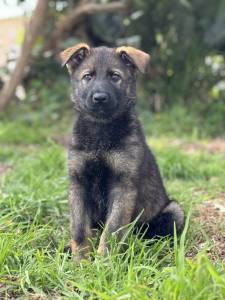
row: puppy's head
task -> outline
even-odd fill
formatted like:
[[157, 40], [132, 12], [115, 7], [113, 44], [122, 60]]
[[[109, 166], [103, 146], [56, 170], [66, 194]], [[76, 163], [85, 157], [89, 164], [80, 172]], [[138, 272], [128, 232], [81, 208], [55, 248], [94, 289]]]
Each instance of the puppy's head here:
[[136, 93], [136, 75], [137, 71], [143, 72], [146, 70], [150, 57], [147, 53], [132, 47], [127, 47], [109, 48], [105, 47], [91, 48], [86, 44], [82, 43], [64, 50], [60, 55], [63, 63], [67, 67], [71, 77], [72, 89], [72, 100], [75, 104], [75, 108], [79, 111], [84, 113], [98, 121], [103, 120], [111, 120], [122, 113], [134, 104]]

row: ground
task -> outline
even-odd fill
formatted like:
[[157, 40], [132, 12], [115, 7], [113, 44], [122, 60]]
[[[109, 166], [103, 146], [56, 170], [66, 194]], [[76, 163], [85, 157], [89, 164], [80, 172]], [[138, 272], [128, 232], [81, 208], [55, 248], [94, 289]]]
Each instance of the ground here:
[[[172, 241], [166, 239], [149, 243], [133, 235], [131, 225], [130, 230], [119, 246], [112, 236], [111, 250], [105, 258], [96, 256], [97, 237], [93, 242], [93, 252], [90, 259], [76, 265], [63, 250], [69, 239], [67, 193], [68, 181], [66, 167], [66, 146], [72, 123], [71, 113], [60, 119], [54, 116], [48, 119], [45, 114], [34, 113], [20, 117], [11, 116], [0, 122], [0, 299], [162, 299], [225, 299], [225, 271], [224, 267], [225, 253], [225, 139], [221, 137], [213, 139], [206, 135], [200, 138], [195, 130], [182, 130], [182, 123], [167, 124], [168, 117], [160, 116], [152, 117], [141, 113], [141, 119], [145, 126], [148, 142], [156, 156], [169, 194], [183, 205], [187, 219], [185, 230], [181, 237]], [[127, 245], [122, 252], [121, 244]]]

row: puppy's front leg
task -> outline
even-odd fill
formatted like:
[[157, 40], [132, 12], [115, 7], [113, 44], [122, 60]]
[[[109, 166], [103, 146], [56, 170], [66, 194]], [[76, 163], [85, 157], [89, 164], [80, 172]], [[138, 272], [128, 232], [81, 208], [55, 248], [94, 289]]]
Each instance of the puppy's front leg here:
[[84, 186], [75, 178], [73, 178], [70, 186], [69, 199], [71, 219], [71, 233], [72, 237], [71, 242], [71, 250], [76, 259], [84, 258], [90, 249], [90, 244], [89, 240], [91, 237], [91, 233], [90, 220], [87, 209], [85, 206], [85, 193]]
[[[105, 254], [107, 248], [106, 243], [107, 236], [115, 232], [122, 227], [130, 223], [133, 213], [135, 205], [137, 195], [137, 191], [132, 181], [128, 179], [121, 180], [112, 186], [109, 195], [109, 209], [105, 228], [101, 236], [99, 245], [97, 253], [101, 254]], [[119, 240], [123, 234], [123, 230], [120, 230], [117, 234]]]

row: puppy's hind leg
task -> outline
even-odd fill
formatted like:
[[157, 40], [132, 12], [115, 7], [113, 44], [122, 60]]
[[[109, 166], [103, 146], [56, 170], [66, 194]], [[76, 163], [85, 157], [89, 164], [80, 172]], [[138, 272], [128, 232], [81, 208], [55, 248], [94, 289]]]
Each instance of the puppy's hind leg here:
[[148, 224], [148, 228], [144, 236], [146, 238], [160, 237], [169, 236], [173, 236], [174, 234], [174, 222], [176, 227], [176, 231], [178, 234], [182, 232], [184, 225], [184, 223], [185, 219], [183, 210], [179, 204], [175, 201], [170, 201], [168, 205]]

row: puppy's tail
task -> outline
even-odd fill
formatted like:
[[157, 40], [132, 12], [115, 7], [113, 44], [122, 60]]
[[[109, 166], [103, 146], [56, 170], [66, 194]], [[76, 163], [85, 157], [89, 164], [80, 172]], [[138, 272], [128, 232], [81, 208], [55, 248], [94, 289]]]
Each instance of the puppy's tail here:
[[148, 228], [144, 236], [146, 238], [160, 237], [169, 236], [174, 236], [174, 222], [177, 234], [181, 233], [184, 227], [185, 219], [184, 212], [180, 205], [175, 201], [174, 200], [169, 202], [167, 206], [150, 222], [149, 221]]

